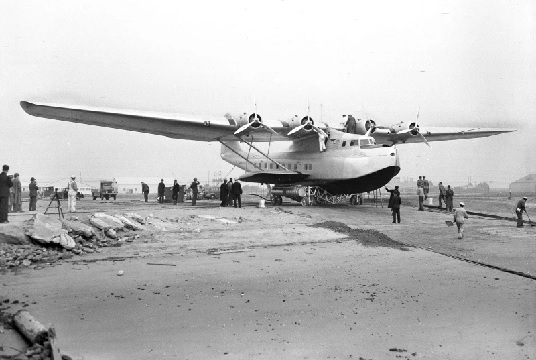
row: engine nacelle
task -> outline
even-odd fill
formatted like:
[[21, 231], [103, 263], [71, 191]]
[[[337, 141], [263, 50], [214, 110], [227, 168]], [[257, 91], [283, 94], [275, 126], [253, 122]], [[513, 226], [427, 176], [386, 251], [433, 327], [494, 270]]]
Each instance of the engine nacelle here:
[[370, 133], [372, 133], [376, 131], [376, 124], [374, 120], [370, 119], [365, 120], [363, 119], [357, 119], [356, 122], [356, 133], [360, 135], [365, 135], [369, 129], [373, 128], [372, 129]]
[[251, 127], [256, 128], [260, 126], [262, 122], [262, 120], [261, 116], [257, 113], [253, 113], [249, 116], [248, 121], [250, 124], [251, 122]]
[[301, 125], [305, 125], [303, 129], [306, 131], [310, 131], [313, 130], [314, 121], [311, 117], [307, 116], [304, 116], [301, 121]]
[[400, 123], [392, 126], [391, 128], [392, 132], [397, 133], [409, 133], [413, 136], [415, 136], [419, 135], [420, 130], [419, 125], [415, 122], [411, 122], [407, 124], [403, 122]]

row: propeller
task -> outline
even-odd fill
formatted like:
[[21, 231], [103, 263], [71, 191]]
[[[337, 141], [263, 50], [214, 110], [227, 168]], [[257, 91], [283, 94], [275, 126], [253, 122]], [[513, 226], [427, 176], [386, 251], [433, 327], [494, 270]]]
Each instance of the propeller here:
[[[397, 134], [401, 134], [400, 135], [409, 133], [414, 136], [418, 136], [424, 141], [426, 145], [431, 148], [430, 144], [428, 142], [424, 136], [420, 131], [419, 125], [415, 122], [411, 122], [408, 128], [398, 132]], [[419, 112], [417, 115], [417, 120], [419, 116]]]
[[291, 130], [287, 135], [291, 135], [303, 129], [306, 131], [310, 131], [314, 129], [315, 128], [313, 119], [311, 117], [307, 116], [301, 120], [301, 125]]
[[314, 120], [309, 116], [305, 116], [301, 121], [301, 125], [296, 127], [290, 131], [287, 135], [291, 135], [299, 131], [304, 130], [308, 132], [311, 131], [315, 131], [318, 135], [319, 137], [320, 151], [323, 151], [325, 148], [324, 141], [328, 135], [320, 128], [314, 125]]
[[256, 112], [250, 115], [248, 119], [248, 123], [239, 128], [238, 130], [234, 132], [234, 135], [240, 135], [245, 132], [250, 128], [254, 130], [261, 128], [268, 130], [277, 135], [277, 132], [268, 126], [262, 123], [262, 119], [260, 115]]

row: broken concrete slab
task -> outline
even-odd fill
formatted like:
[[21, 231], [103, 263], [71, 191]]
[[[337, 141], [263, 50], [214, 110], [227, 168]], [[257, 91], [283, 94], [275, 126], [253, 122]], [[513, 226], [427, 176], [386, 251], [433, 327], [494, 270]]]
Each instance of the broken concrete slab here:
[[86, 238], [90, 238], [96, 235], [94, 229], [90, 226], [79, 221], [71, 220], [63, 220], [63, 226], [65, 230], [71, 231], [75, 234], [80, 235]]
[[29, 227], [27, 231], [27, 235], [33, 239], [39, 242], [44, 243], [59, 243], [59, 238], [61, 234], [67, 234], [67, 230], [64, 230], [62, 222], [58, 219], [54, 217], [50, 217], [46, 215], [40, 214], [35, 214], [33, 218], [29, 222]]
[[125, 226], [124, 225], [121, 220], [115, 217], [105, 213], [95, 213], [94, 212], [93, 217], [98, 219], [106, 223], [109, 227], [110, 228], [116, 230], [123, 230]]
[[23, 228], [18, 225], [6, 223], [0, 225], [0, 243], [10, 244], [15, 245], [23, 245], [30, 244], [30, 238], [26, 234]]
[[123, 216], [119, 214], [115, 215], [115, 217], [121, 221], [124, 225], [126, 228], [134, 230], [145, 230], [146, 228], [138, 223], [139, 222], [128, 219], [126, 216]]

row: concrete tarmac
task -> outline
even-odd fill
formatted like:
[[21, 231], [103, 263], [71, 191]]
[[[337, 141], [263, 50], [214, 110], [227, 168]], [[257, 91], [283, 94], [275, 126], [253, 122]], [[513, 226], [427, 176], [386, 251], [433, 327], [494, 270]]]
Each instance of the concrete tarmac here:
[[[94, 211], [113, 213], [130, 211], [145, 216], [151, 215], [159, 229], [146, 232], [136, 241], [119, 248], [103, 248], [101, 252], [80, 257], [38, 270], [28, 269], [2, 274], [2, 296], [32, 302], [27, 309], [43, 323], [55, 325], [61, 350], [77, 359], [434, 359], [533, 359], [536, 355], [536, 305], [535, 228], [517, 229], [513, 222], [482, 217], [469, 219], [464, 240], [458, 240], [455, 228], [444, 225], [453, 216], [435, 211], [418, 212], [414, 207], [402, 207], [402, 224], [392, 224], [390, 210], [381, 207], [344, 205], [315, 207], [287, 206], [261, 209], [248, 202], [242, 209], [219, 208], [217, 202], [200, 202], [200, 207], [163, 205], [137, 202], [102, 202], [80, 201], [80, 219]], [[408, 246], [393, 246], [381, 241], [364, 241], [359, 232], [350, 236], [344, 230], [345, 223], [352, 229], [374, 229]], [[340, 222], [342, 226], [312, 227], [325, 221]], [[22, 221], [28, 213], [9, 221]], [[237, 222], [227, 225], [222, 218]]]

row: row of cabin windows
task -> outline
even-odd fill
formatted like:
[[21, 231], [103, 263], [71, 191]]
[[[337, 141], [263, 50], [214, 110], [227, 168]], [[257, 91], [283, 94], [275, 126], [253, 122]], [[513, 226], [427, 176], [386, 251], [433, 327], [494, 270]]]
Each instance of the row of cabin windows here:
[[[254, 166], [258, 166], [262, 169], [280, 169], [279, 165], [273, 163], [267, 164], [269, 163], [262, 163], [256, 164], [258, 163], [253, 163]], [[297, 171], [298, 169], [298, 165], [297, 163], [293, 164], [287, 163], [289, 164], [281, 164], [284, 166], [289, 170], [292, 170]], [[314, 165], [310, 164], [304, 164], [304, 170], [312, 170]]]

